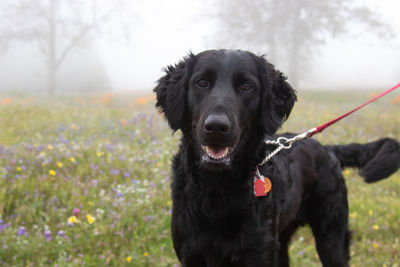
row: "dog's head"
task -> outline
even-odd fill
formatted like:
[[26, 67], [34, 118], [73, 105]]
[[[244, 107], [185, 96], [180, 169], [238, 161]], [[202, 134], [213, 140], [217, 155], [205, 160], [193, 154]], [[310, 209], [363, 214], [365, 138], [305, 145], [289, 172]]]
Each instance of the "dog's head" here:
[[174, 131], [181, 129], [183, 134], [194, 138], [202, 167], [209, 170], [216, 171], [230, 168], [234, 157], [238, 150], [244, 149], [252, 131], [262, 128], [266, 134], [273, 135], [289, 115], [296, 99], [296, 93], [287, 82], [285, 77], [263, 58], [248, 52], [228, 50], [209, 50], [196, 55], [190, 54], [176, 65], [167, 67], [165, 76], [160, 79], [154, 91], [158, 97], [156, 105], [163, 112], [170, 126]]

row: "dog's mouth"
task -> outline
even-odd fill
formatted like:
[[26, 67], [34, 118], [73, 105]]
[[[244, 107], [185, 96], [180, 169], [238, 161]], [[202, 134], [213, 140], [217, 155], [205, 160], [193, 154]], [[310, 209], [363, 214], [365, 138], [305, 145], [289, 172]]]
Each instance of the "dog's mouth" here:
[[201, 147], [203, 151], [203, 154], [201, 158], [202, 163], [207, 169], [214, 170], [220, 170], [225, 169], [230, 167], [232, 153], [233, 153], [236, 147], [236, 145], [230, 146], [220, 146], [202, 145]]
[[230, 158], [230, 154], [233, 152], [235, 147], [227, 147], [209, 146], [202, 146], [203, 151], [205, 152], [205, 156], [212, 160], [222, 160], [228, 158]]

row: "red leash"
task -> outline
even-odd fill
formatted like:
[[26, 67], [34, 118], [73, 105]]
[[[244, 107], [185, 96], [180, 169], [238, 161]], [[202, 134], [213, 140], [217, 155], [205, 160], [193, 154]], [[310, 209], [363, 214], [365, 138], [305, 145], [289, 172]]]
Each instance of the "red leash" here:
[[352, 110], [348, 112], [343, 115], [332, 120], [315, 128], [313, 128], [304, 133], [297, 135], [292, 138], [280, 137], [276, 140], [266, 140], [265, 143], [279, 146], [272, 152], [268, 155], [266, 157], [259, 165], [263, 165], [268, 161], [282, 149], [287, 149], [291, 148], [292, 144], [300, 140], [311, 137], [321, 132], [333, 124], [348, 116], [356, 111], [373, 102], [387, 94], [395, 90], [400, 87], [400, 82], [398, 84], [384, 92], [373, 98], [367, 102]]
[[308, 137], [311, 137], [316, 134], [321, 132], [328, 127], [333, 124], [348, 116], [356, 111], [373, 102], [387, 94], [391, 92], [400, 87], [400, 83], [397, 84], [397, 85], [384, 92], [373, 98], [367, 102], [352, 110], [339, 117], [332, 120], [320, 126], [316, 127], [316, 130], [309, 135]]

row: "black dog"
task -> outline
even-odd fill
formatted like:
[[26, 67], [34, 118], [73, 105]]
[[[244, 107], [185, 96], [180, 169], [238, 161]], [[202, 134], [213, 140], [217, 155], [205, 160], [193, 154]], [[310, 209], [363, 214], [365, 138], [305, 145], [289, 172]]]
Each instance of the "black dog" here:
[[296, 99], [296, 93], [285, 80], [284, 76], [263, 58], [249, 52], [225, 50], [211, 50], [195, 55], [191, 54], [175, 66], [169, 66], [154, 91], [157, 95], [157, 106], [164, 114], [173, 130], [181, 130], [183, 134], [178, 154], [174, 157], [172, 168], [173, 172], [172, 195], [173, 203], [172, 226], [173, 243], [178, 257], [183, 266], [289, 266], [288, 247], [291, 236], [300, 225], [309, 224], [315, 236], [317, 251], [324, 266], [348, 266], [350, 233], [348, 229], [348, 207], [346, 187], [341, 171], [345, 167], [358, 167], [368, 183], [388, 177], [400, 167], [400, 144], [395, 140], [386, 138], [365, 145], [355, 144], [340, 146], [323, 146], [311, 139], [298, 142], [289, 150], [282, 151], [266, 164], [259, 167], [261, 174], [269, 178], [273, 187], [266, 196], [256, 197], [254, 186], [256, 166], [276, 147], [264, 143], [264, 139], [276, 139], [275, 133], [290, 113]]

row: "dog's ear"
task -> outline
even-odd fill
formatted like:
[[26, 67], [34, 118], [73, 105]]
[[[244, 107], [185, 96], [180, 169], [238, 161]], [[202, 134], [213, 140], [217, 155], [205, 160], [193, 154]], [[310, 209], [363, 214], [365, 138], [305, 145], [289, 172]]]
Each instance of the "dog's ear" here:
[[175, 131], [179, 129], [183, 129], [187, 123], [188, 118], [187, 109], [187, 89], [188, 81], [194, 61], [195, 55], [190, 54], [177, 64], [166, 67], [164, 71], [166, 74], [158, 80], [158, 84], [153, 90], [156, 94], [157, 101], [156, 103], [156, 107], [163, 112], [171, 128]]
[[263, 57], [257, 57], [256, 62], [257, 62], [258, 70], [263, 89], [261, 97], [261, 117], [265, 132], [270, 135], [274, 134], [279, 129], [283, 123], [289, 116], [294, 104], [297, 99], [296, 92], [286, 80], [286, 77], [279, 71], [275, 70], [274, 66], [266, 61]]

